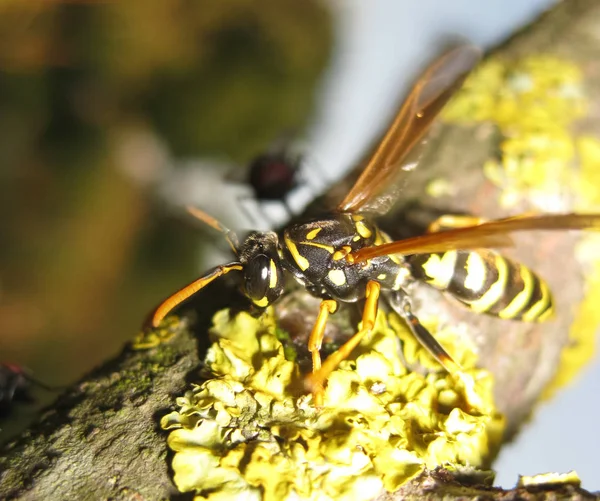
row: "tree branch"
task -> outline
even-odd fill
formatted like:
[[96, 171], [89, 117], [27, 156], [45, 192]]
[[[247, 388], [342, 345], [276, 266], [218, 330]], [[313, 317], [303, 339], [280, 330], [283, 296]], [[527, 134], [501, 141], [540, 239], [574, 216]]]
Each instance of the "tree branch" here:
[[[188, 385], [187, 379], [200, 364], [198, 339], [205, 340], [212, 312], [238, 300], [235, 292], [215, 283], [210, 295], [203, 294], [200, 315], [193, 334], [185, 322], [172, 325], [174, 337], [155, 349], [135, 351], [129, 348], [67, 391], [29, 430], [5, 446], [0, 462], [0, 498], [24, 500], [54, 499], [69, 500], [100, 499], [123, 500], [163, 499], [178, 495], [171, 479], [165, 433], [159, 430], [158, 422]], [[553, 376], [563, 347], [569, 342], [568, 332], [573, 320], [572, 312], [562, 313], [554, 324], [548, 326], [506, 322], [442, 305], [436, 291], [416, 291], [414, 299], [422, 316], [430, 314], [467, 325], [470, 336], [478, 348], [481, 363], [495, 374], [497, 405], [507, 416], [512, 434], [528, 415]], [[403, 196], [405, 202], [382, 224], [392, 232], [398, 232], [399, 213], [407, 224], [419, 226], [418, 214], [424, 206], [439, 211], [468, 212], [492, 218], [507, 215], [498, 203], [495, 188], [482, 173], [481, 165], [494, 154], [499, 142], [498, 131], [485, 124], [468, 128], [451, 125], [440, 126], [435, 133], [427, 169], [417, 172]], [[595, 0], [573, 0], [559, 3], [556, 8], [500, 49], [496, 55], [511, 57], [550, 51], [582, 67], [592, 104], [587, 130], [598, 134], [600, 91], [600, 73], [595, 69], [600, 56], [600, 47], [593, 37], [600, 27], [600, 4]], [[440, 469], [426, 472], [406, 485], [397, 494], [383, 494], [377, 499], [455, 499], [477, 496], [481, 499], [590, 499], [597, 498], [570, 483], [505, 491], [478, 484]], [[530, 263], [551, 282], [558, 285], [555, 292], [558, 305], [581, 301], [584, 279], [583, 273], [577, 276], [573, 270], [580, 269], [573, 257], [576, 237], [535, 236], [520, 241], [517, 253], [519, 260]], [[431, 181], [443, 177], [454, 189], [452, 195], [424, 196]], [[342, 182], [325, 197], [334, 200], [344, 190]], [[417, 209], [407, 220], [407, 206], [415, 200]], [[558, 257], [562, 266], [555, 266]]]

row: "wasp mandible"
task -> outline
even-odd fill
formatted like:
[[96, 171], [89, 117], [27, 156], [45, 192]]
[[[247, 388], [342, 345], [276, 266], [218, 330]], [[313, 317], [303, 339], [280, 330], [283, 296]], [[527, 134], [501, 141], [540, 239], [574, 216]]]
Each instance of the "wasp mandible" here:
[[[236, 261], [218, 266], [166, 299], [152, 314], [152, 325], [157, 326], [172, 309], [217, 278], [231, 272], [239, 272], [243, 292], [258, 308], [265, 308], [282, 296], [286, 277], [292, 276], [313, 295], [321, 298], [320, 309], [308, 342], [314, 368], [305, 380], [317, 406], [322, 404], [323, 388], [329, 375], [373, 329], [380, 298], [399, 314], [422, 345], [452, 374], [460, 375], [461, 369], [413, 313], [407, 289], [413, 281], [422, 281], [452, 296], [474, 311], [504, 318], [536, 321], [546, 319], [553, 311], [552, 296], [545, 282], [526, 267], [511, 261], [488, 248], [511, 246], [510, 233], [518, 231], [600, 228], [600, 214], [579, 215], [573, 214], [522, 216], [486, 222], [466, 218], [451, 218], [442, 224], [444, 230], [393, 242], [373, 221], [373, 217], [386, 212], [396, 198], [406, 175], [418, 165], [420, 146], [432, 122], [480, 58], [480, 50], [467, 45], [451, 50], [434, 62], [417, 81], [354, 186], [330, 215], [314, 220], [290, 224], [280, 232], [253, 232], [240, 244], [235, 234], [201, 210], [190, 209], [193, 215], [224, 234], [236, 256]], [[320, 351], [328, 316], [336, 312], [341, 303], [352, 303], [364, 300], [361, 329], [322, 363]]]

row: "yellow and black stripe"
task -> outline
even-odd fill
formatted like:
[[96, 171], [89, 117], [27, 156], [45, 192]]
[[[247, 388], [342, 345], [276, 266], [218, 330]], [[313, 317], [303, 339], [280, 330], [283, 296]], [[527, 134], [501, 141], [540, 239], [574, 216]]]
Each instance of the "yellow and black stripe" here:
[[528, 321], [543, 321], [553, 314], [553, 302], [551, 293], [546, 283], [525, 266], [515, 263], [492, 251], [479, 250], [477, 251], [450, 251], [443, 253], [414, 255], [408, 258], [413, 276], [440, 290], [447, 292], [476, 312], [490, 314], [506, 319], [514, 319]]

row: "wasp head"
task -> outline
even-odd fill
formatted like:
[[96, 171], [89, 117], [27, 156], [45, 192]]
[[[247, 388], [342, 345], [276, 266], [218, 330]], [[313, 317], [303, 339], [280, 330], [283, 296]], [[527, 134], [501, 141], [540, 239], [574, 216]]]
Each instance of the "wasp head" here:
[[256, 306], [264, 308], [279, 298], [284, 288], [284, 275], [278, 248], [278, 236], [273, 232], [251, 232], [242, 244], [239, 250], [239, 259], [243, 267], [244, 278], [242, 286], [245, 294]]

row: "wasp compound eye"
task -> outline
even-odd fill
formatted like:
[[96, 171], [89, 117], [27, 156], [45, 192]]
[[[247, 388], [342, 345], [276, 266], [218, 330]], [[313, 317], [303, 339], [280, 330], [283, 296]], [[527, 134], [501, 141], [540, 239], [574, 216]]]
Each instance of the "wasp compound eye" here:
[[275, 261], [266, 255], [260, 254], [253, 257], [245, 266], [245, 278], [244, 287], [246, 295], [259, 307], [265, 307], [278, 298], [281, 294], [283, 289], [282, 278], [282, 274]]
[[269, 267], [270, 260], [265, 254], [254, 256], [245, 267], [245, 290], [248, 297], [253, 300], [259, 300], [265, 296], [268, 289], [270, 272]]

